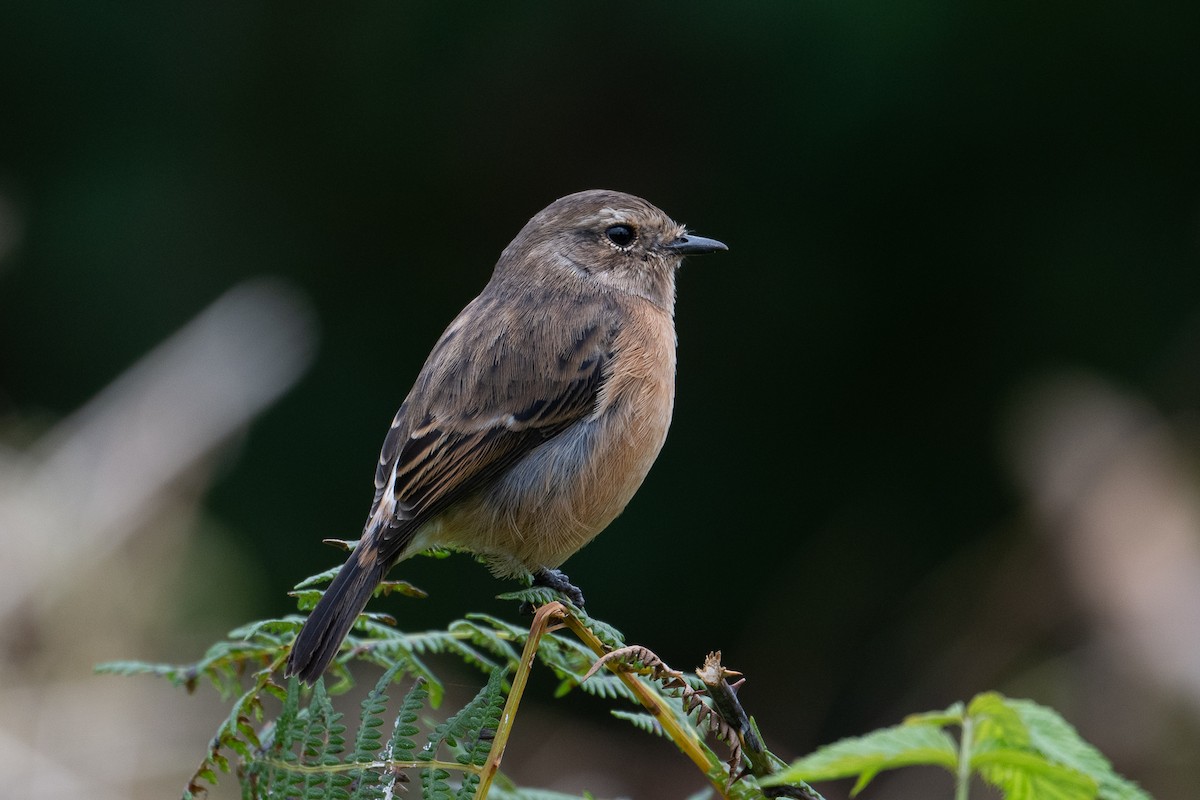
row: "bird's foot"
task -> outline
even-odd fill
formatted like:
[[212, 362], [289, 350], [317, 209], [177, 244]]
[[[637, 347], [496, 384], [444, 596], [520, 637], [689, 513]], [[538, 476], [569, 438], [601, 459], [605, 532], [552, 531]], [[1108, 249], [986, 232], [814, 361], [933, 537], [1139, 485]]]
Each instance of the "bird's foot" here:
[[572, 584], [566, 574], [556, 569], [541, 568], [533, 574], [533, 585], [552, 589], [564, 595], [575, 605], [582, 607], [585, 602], [584, 597], [580, 589]]
[[[580, 607], [584, 606], [584, 597], [580, 589], [571, 583], [565, 573], [557, 569], [541, 568], [533, 573], [532, 585], [536, 587], [542, 587], [554, 590], [563, 595], [574, 604]], [[521, 609], [523, 613], [531, 613], [535, 610], [533, 604], [525, 603]]]

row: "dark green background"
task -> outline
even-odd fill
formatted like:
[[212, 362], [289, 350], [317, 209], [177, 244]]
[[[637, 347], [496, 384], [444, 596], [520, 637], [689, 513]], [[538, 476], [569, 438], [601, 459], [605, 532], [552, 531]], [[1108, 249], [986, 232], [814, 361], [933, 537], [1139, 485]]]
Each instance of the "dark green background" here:
[[[680, 278], [678, 401], [665, 453], [624, 517], [566, 566], [588, 595], [589, 610], [684, 667], [716, 648], [751, 677], [743, 696], [781, 750], [790, 753], [1012, 680], [1032, 665], [1070, 656], [1087, 624], [1073, 614], [1030, 634], [1005, 662], [980, 664], [969, 676], [928, 672], [964, 630], [988, 635], [976, 598], [1011, 552], [1031, 552], [1020, 503], [1002, 460], [1002, 419], [1015, 391], [1063, 367], [1093, 370], [1175, 414], [1198, 406], [1200, 335], [1200, 3], [806, 2], [613, 4], [451, 3], [84, 3], [44, 1], [0, 10], [0, 188], [22, 210], [23, 241], [0, 267], [0, 415], [65, 415], [235, 282], [265, 274], [289, 278], [311, 298], [322, 326], [318, 360], [299, 386], [258, 421], [210, 496], [210, 509], [251, 568], [253, 607], [225, 610], [229, 623], [288, 610], [287, 587], [336, 559], [318, 540], [356, 537], [371, 494], [374, 459], [390, 418], [440, 330], [485, 281], [498, 253], [531, 214], [558, 196], [587, 187], [615, 188], [642, 195], [731, 251], [688, 261]], [[479, 606], [505, 587], [463, 557], [397, 570], [434, 593], [432, 601], [380, 603], [414, 626], [436, 625]], [[1154, 788], [1155, 773], [1118, 763]]]

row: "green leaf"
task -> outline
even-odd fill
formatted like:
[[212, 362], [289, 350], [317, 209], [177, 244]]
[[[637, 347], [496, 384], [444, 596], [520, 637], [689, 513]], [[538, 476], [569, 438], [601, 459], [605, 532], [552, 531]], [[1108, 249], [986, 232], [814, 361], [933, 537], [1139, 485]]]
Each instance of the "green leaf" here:
[[309, 588], [330, 582], [340, 570], [342, 566], [340, 564], [308, 577], [294, 585], [294, 589], [299, 590]]
[[1151, 800], [1150, 795], [1135, 784], [1118, 775], [1113, 769], [1109, 761], [1094, 747], [1080, 737], [1076, 730], [1060, 715], [1052, 709], [1028, 700], [1013, 699], [1008, 701], [1028, 729], [1031, 746], [1046, 757], [1048, 761], [1068, 767], [1090, 777], [1098, 786], [1098, 797], [1104, 800]]
[[971, 752], [981, 752], [996, 748], [1016, 748], [1021, 749], [1030, 747], [1030, 735], [1025, 723], [1015, 709], [1004, 696], [994, 692], [987, 692], [976, 696], [968, 705], [967, 715], [972, 718], [974, 735], [971, 745]]
[[1073, 769], [1049, 762], [1039, 754], [1022, 750], [998, 748], [974, 755], [971, 760], [971, 768], [987, 782], [1001, 789], [1004, 793], [1005, 800], [1092, 800], [1097, 797], [1097, 784], [1092, 778]]
[[[413, 738], [421, 732], [417, 724], [429, 697], [422, 680], [417, 679], [407, 693], [402, 703], [394, 725], [391, 738], [386, 752], [393, 760], [410, 762], [416, 759], [416, 744]], [[394, 787], [401, 775], [393, 775], [389, 782], [389, 789]]]
[[[371, 660], [387, 668], [398, 663], [402, 665], [403, 670], [414, 677], [423, 681], [426, 690], [429, 694], [430, 704], [436, 708], [440, 705], [444, 696], [444, 686], [438, 677], [418, 656], [406, 637], [389, 633], [385, 639], [377, 639], [366, 655]], [[355, 640], [355, 645], [360, 644], [361, 640]]]
[[1100, 798], [1104, 800], [1150, 800], [1149, 795], [1134, 784], [1116, 774], [1101, 753], [1081, 738], [1072, 726], [1053, 710], [1028, 700], [1010, 699], [993, 691], [974, 697], [967, 710], [974, 724], [971, 765], [984, 780], [1002, 789], [1008, 800], [1022, 800], [1026, 798]]
[[642, 712], [631, 712], [619, 709], [614, 709], [610, 711], [611, 715], [619, 719], [624, 719], [643, 731], [659, 736], [664, 736], [664, 731], [662, 726], [654, 716], [648, 713]]
[[624, 683], [619, 676], [607, 672], [597, 673], [583, 683], [579, 683], [583, 673], [571, 672], [566, 675], [555, 691], [555, 697], [562, 697], [575, 688], [580, 688], [587, 693], [605, 699], [624, 698], [634, 703], [638, 702], [635, 694]]
[[[360, 723], [350, 760], [358, 763], [374, 761], [376, 753], [383, 747], [381, 727], [388, 700], [388, 689], [402, 665], [396, 664], [384, 673], [361, 704]], [[380, 795], [375, 789], [381, 782], [379, 774], [373, 770], [361, 769], [353, 772], [354, 784], [349, 796], [353, 800], [366, 800]]]
[[903, 725], [930, 725], [938, 727], [945, 727], [953, 725], [961, 726], [964, 715], [964, 703], [956, 702], [945, 710], [912, 714], [903, 719]]
[[269, 619], [252, 622], [238, 627], [228, 633], [229, 639], [250, 640], [259, 637], [266, 637], [272, 641], [281, 641], [280, 637], [287, 637], [287, 642], [296, 633], [303, 623], [303, 619], [294, 615], [280, 619]]
[[[460, 763], [483, 766], [489, 754], [506, 698], [503, 687], [505, 673], [496, 669], [489, 676], [489, 681], [476, 697], [460, 714], [466, 715], [461, 725], [461, 731], [455, 737], [468, 737], [469, 743], [461, 748]], [[462, 783], [455, 800], [472, 800], [480, 780], [479, 774], [469, 773], [463, 777]]]
[[847, 738], [824, 747], [798, 760], [778, 774], [759, 780], [760, 785], [775, 785], [800, 781], [808, 782], [858, 776], [860, 783], [854, 787], [853, 793], [860, 791], [880, 771], [904, 766], [935, 765], [953, 771], [957, 763], [957, 748], [954, 740], [937, 726], [920, 724], [909, 724], [880, 729], [861, 737]]
[[143, 674], [166, 675], [179, 670], [180, 666], [168, 664], [145, 662], [133, 660], [121, 660], [97, 664], [93, 667], [94, 673], [128, 676]]
[[529, 603], [535, 606], [541, 606], [557, 601], [573, 611], [579, 610], [566, 596], [552, 589], [539, 586], [532, 586], [526, 588], [497, 595], [497, 599], [514, 601], [522, 603]]
[[392, 594], [397, 594], [418, 599], [427, 599], [428, 593], [408, 581], [394, 579], [380, 582], [374, 591], [373, 597], [389, 596]]
[[323, 595], [323, 591], [318, 589], [291, 590], [288, 595], [296, 599], [297, 608], [301, 611], [311, 611], [317, 604]]

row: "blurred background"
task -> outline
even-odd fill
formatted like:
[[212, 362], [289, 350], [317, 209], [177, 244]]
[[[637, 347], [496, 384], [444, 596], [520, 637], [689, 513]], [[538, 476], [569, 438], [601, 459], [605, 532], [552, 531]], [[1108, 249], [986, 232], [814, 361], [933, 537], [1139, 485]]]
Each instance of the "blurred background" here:
[[[233, 625], [293, 609], [286, 592], [298, 579], [342, 560], [319, 540], [357, 537], [372, 493], [373, 466], [387, 425], [440, 330], [483, 285], [500, 250], [535, 211], [569, 191], [604, 187], [640, 194], [731, 252], [688, 261], [680, 278], [678, 410], [663, 456], [625, 515], [566, 566], [594, 613], [683, 670], [715, 648], [748, 678], [741, 698], [784, 757], [991, 689], [1053, 705], [1156, 798], [1192, 797], [1200, 774], [1200, 101], [1200, 4], [1190, 3], [670, 2], [649, 5], [372, 3], [104, 4], [42, 0], [0, 8], [0, 702], [0, 759], [7, 797], [172, 797], [199, 760], [225, 708], [207, 690], [190, 697], [152, 680], [91, 676], [91, 664], [116, 658], [189, 662]], [[679, 754], [606, 715], [607, 704], [586, 697], [550, 704], [553, 679], [539, 675], [504, 766], [525, 782], [604, 797], [683, 798], [703, 783]], [[512, 587], [463, 556], [410, 561], [398, 572], [432, 596], [376, 602], [412, 629], [440, 626], [474, 609], [517, 616], [493, 596]], [[951, 796], [949, 775], [923, 771], [880, 778], [865, 797]], [[820, 786], [830, 799], [847, 796], [846, 783]]]

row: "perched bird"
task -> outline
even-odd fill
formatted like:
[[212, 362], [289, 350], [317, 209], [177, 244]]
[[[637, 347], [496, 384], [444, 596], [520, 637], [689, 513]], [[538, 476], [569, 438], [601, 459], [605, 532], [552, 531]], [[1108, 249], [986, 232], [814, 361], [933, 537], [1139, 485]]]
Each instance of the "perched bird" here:
[[497, 576], [533, 575], [535, 584], [556, 588], [581, 605], [583, 596], [556, 567], [591, 540], [623, 510], [641, 484], [664, 443], [673, 410], [677, 338], [674, 330], [675, 273], [685, 255], [728, 249], [721, 242], [691, 235], [652, 204], [627, 193], [593, 190], [562, 197], [534, 216], [503, 251], [485, 288], [450, 324], [431, 352], [385, 438], [376, 471], [374, 499], [358, 545], [318, 603], [292, 646], [285, 672], [312, 684], [326, 669], [375, 588], [398, 561], [437, 546], [481, 554]]

